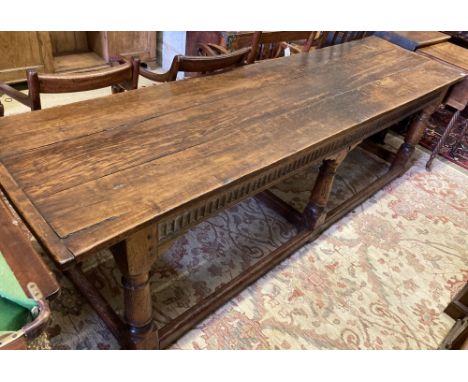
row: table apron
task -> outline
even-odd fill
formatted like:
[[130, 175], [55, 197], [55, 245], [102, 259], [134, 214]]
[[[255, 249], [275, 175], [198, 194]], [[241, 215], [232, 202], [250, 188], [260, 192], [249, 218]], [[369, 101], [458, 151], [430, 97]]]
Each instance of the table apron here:
[[234, 183], [221, 191], [206, 197], [188, 206], [182, 207], [157, 223], [158, 229], [158, 245], [160, 246], [173, 240], [194, 226], [222, 211], [258, 193], [328, 157], [338, 152], [356, 144], [372, 135], [413, 114], [443, 97], [448, 87], [428, 94], [421, 98], [411, 102], [376, 119], [366, 122], [350, 132], [323, 143], [309, 150], [299, 153], [253, 175]]

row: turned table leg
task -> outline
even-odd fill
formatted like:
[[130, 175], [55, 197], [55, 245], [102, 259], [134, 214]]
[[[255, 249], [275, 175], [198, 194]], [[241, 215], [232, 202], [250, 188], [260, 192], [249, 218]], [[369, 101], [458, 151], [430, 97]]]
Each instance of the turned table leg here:
[[323, 160], [308, 203], [304, 210], [302, 218], [302, 229], [313, 230], [324, 222], [326, 215], [324, 211], [329, 199], [337, 169], [348, 153], [351, 149], [351, 147], [343, 151], [333, 158]]
[[397, 168], [404, 168], [408, 162], [410, 158], [414, 152], [416, 146], [422, 137], [424, 133], [426, 126], [427, 122], [433, 113], [436, 109], [437, 105], [431, 104], [422, 110], [420, 114], [413, 122], [409, 128], [405, 138], [404, 143], [400, 147], [391, 166], [392, 171]]
[[157, 237], [156, 226], [150, 226], [137, 232], [127, 239], [111, 248], [113, 254], [116, 262], [122, 273], [122, 282], [124, 290], [124, 320], [128, 327], [132, 344], [132, 348], [139, 349], [153, 349], [159, 347], [159, 341], [157, 331], [153, 320], [150, 285], [149, 280], [151, 267], [156, 257], [157, 251], [156, 243]]

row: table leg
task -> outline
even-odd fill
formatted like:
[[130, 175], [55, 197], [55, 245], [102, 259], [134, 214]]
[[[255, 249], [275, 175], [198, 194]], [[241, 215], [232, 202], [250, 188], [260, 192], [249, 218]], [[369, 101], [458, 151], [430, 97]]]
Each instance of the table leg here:
[[111, 248], [113, 255], [118, 266], [122, 273], [122, 282], [124, 290], [124, 319], [128, 327], [132, 343], [132, 348], [139, 349], [153, 349], [159, 347], [159, 343], [158, 334], [153, 320], [150, 285], [149, 280], [151, 267], [157, 255], [157, 248], [156, 244], [157, 236], [157, 230], [156, 226], [150, 226], [137, 232], [127, 239]]
[[420, 115], [413, 122], [409, 128], [405, 138], [404, 143], [400, 147], [391, 166], [391, 170], [398, 168], [404, 169], [408, 162], [411, 156], [414, 152], [416, 146], [422, 137], [424, 133], [426, 126], [427, 122], [433, 113], [436, 109], [437, 105], [435, 104], [431, 104], [423, 109]]
[[460, 110], [457, 110], [452, 117], [447, 126], [445, 130], [435, 147], [432, 151], [429, 159], [426, 164], [426, 170], [430, 171], [431, 170], [431, 166], [433, 161], [438, 154], [440, 150], [445, 143], [450, 133], [453, 129], [455, 126], [460, 114]]
[[1, 102], [0, 100], [0, 117], [3, 117], [4, 115], [4, 107], [2, 103]]
[[96, 312], [123, 348], [129, 347], [129, 341], [125, 325], [117, 314], [101, 294], [83, 272], [80, 264], [75, 264], [75, 265], [63, 271], [72, 282], [77, 289], [79, 290]]
[[329, 199], [337, 169], [340, 164], [345, 158], [351, 148], [349, 148], [341, 152], [333, 158], [323, 160], [322, 164], [320, 167], [318, 175], [311, 193], [309, 201], [303, 212], [302, 219], [302, 229], [313, 230], [324, 222], [326, 215], [324, 211]]

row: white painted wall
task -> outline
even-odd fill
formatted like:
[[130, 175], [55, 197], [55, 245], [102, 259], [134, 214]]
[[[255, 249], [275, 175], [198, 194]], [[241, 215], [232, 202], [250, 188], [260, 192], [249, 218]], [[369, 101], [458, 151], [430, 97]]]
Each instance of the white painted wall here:
[[163, 31], [162, 34], [162, 69], [165, 71], [169, 69], [171, 65], [174, 56], [178, 54], [185, 54], [186, 40], [186, 31]]

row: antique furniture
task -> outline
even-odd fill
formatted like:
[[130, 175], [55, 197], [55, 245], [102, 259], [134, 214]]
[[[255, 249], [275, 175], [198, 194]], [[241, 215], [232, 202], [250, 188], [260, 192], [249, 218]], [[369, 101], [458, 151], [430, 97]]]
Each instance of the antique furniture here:
[[[98, 71], [82, 73], [52, 75], [46, 74], [38, 74], [36, 70], [28, 69], [26, 74], [29, 93], [27, 95], [6, 84], [0, 83], [0, 92], [4, 93], [34, 110], [41, 110], [41, 104], [40, 93], [55, 93], [78, 92], [85, 91], [107, 87], [111, 87], [114, 94], [126, 90], [137, 89], [138, 85], [139, 62], [139, 58], [131, 59], [131, 62], [121, 59], [116, 66]], [[0, 102], [0, 118], [4, 113], [4, 109]]]
[[[225, 54], [237, 49], [248, 47], [252, 47], [252, 57], [249, 57], [249, 63], [258, 60], [283, 56], [287, 47], [291, 47], [290, 41], [299, 41], [303, 44], [292, 46], [294, 53], [306, 50], [301, 47], [306, 44], [310, 47], [313, 43], [318, 42], [322, 32], [290, 31], [277, 31], [263, 32], [260, 31], [256, 32], [220, 32], [219, 38], [220, 42], [213, 42], [214, 39], [212, 35], [202, 35], [198, 36], [197, 54], [211, 56], [221, 54]], [[201, 40], [202, 36], [207, 39]]]
[[229, 53], [210, 57], [190, 56], [176, 55], [173, 60], [170, 69], [164, 73], [158, 73], [150, 71], [143, 67], [140, 68], [140, 74], [144, 77], [157, 82], [164, 82], [175, 81], [179, 72], [192, 73], [210, 74], [222, 72], [234, 67], [243, 65], [250, 50], [250, 48], [245, 48]]
[[301, 40], [305, 42], [302, 50], [305, 52], [309, 51], [313, 43], [316, 39], [315, 38], [317, 32], [307, 31], [275, 31], [267, 32], [257, 31], [252, 33], [252, 39], [250, 43], [251, 51], [247, 59], [247, 63], [250, 64], [254, 62], [266, 59], [277, 58], [283, 56], [288, 43]]
[[199, 55], [209, 55], [225, 54], [242, 48], [251, 47], [254, 32], [219, 32], [218, 36], [202, 34], [197, 36], [198, 38], [189, 44], [192, 50], [195, 48], [195, 42], [197, 43], [196, 48], [196, 53]]
[[[457, 120], [462, 112], [467, 109], [468, 99], [468, 80], [466, 79], [451, 88], [443, 104], [453, 107], [456, 111], [439, 140], [434, 148], [426, 165], [427, 170], [430, 170], [433, 161], [446, 141], [454, 127]], [[417, 50], [417, 52], [423, 55], [450, 65], [462, 71], [468, 73], [468, 49], [458, 46], [448, 42], [433, 45]], [[451, 150], [453, 154], [457, 147], [461, 142], [467, 131], [467, 122], [464, 127], [453, 144]]]
[[439, 43], [448, 41], [450, 38], [450, 36], [444, 33], [433, 31], [377, 31], [375, 35], [402, 47], [409, 50], [414, 51], [421, 48]]
[[127, 58], [138, 56], [142, 62], [145, 62], [152, 67], [156, 67], [156, 32], [90, 32], [57, 31], [53, 32], [0, 32], [0, 82], [11, 83], [26, 81], [26, 69], [34, 69], [41, 73], [58, 73], [97, 70], [108, 67], [113, 58], [119, 56]]
[[322, 48], [324, 47], [331, 46], [348, 42], [361, 39], [371, 34], [371, 32], [361, 31], [327, 31], [322, 33], [320, 39], [320, 43], [318, 44], [318, 48]]
[[0, 328], [0, 349], [22, 349], [27, 347], [27, 339], [35, 338], [44, 328], [50, 315], [50, 311], [45, 299], [57, 293], [59, 288], [56, 280], [39, 255], [33, 248], [29, 239], [19, 226], [15, 218], [1, 197], [0, 199]]
[[440, 345], [438, 349], [461, 349], [468, 350], [468, 282], [456, 295], [445, 309], [444, 312], [455, 320], [455, 324]]
[[341, 31], [291, 31], [285, 32], [281, 31], [263, 32], [258, 31], [256, 32], [240, 32], [233, 35], [229, 35], [227, 44], [221, 45], [209, 42], [200, 43], [198, 54], [210, 56], [229, 52], [232, 49], [238, 49], [242, 47], [252, 46], [252, 51], [248, 58], [248, 63], [252, 63], [259, 60], [284, 56], [288, 48], [290, 53], [308, 52], [312, 50], [361, 39], [371, 34], [371, 32]]
[[207, 43], [212, 43], [216, 45], [226, 47], [226, 43], [230, 35], [234, 32], [214, 31], [187, 31], [186, 36], [186, 40], [185, 55], [191, 56], [195, 56], [199, 54], [199, 50], [200, 44]]
[[[0, 119], [0, 185], [10, 201], [47, 252], [84, 295], [122, 345], [129, 348], [164, 348], [251, 283], [392, 180], [404, 173], [410, 164], [410, 158], [424, 130], [426, 120], [444, 96], [449, 86], [463, 78], [460, 71], [402, 49], [379, 38], [370, 38], [246, 66], [218, 75], [171, 82], [133, 91]], [[284, 213], [297, 226], [297, 234], [267, 256], [162, 327], [154, 327], [149, 280], [151, 267], [155, 259], [189, 228], [255, 194]], [[366, 138], [417, 111], [421, 112], [397, 153], [386, 154], [392, 161], [386, 174], [338, 207], [325, 212], [336, 169], [349, 151]], [[119, 317], [80, 269], [80, 262], [104, 248], [109, 248], [123, 276], [124, 300], [124, 321]], [[291, 176], [321, 162], [321, 169], [305, 210], [299, 213], [263, 191]]]
[[[309, 51], [312, 46], [318, 45], [321, 40], [322, 32], [294, 31], [271, 31], [267, 32], [258, 31], [254, 32], [225, 32], [219, 36], [220, 43], [215, 43], [209, 40], [210, 36], [202, 35], [208, 39], [203, 41], [198, 41], [198, 47], [197, 54], [205, 56], [213, 56], [221, 54], [225, 54], [237, 49], [248, 47], [253, 48], [247, 60], [248, 63], [265, 59], [275, 58], [284, 56], [287, 49], [290, 49], [290, 53], [298, 53], [302, 51]], [[197, 36], [199, 40], [201, 36]]]

